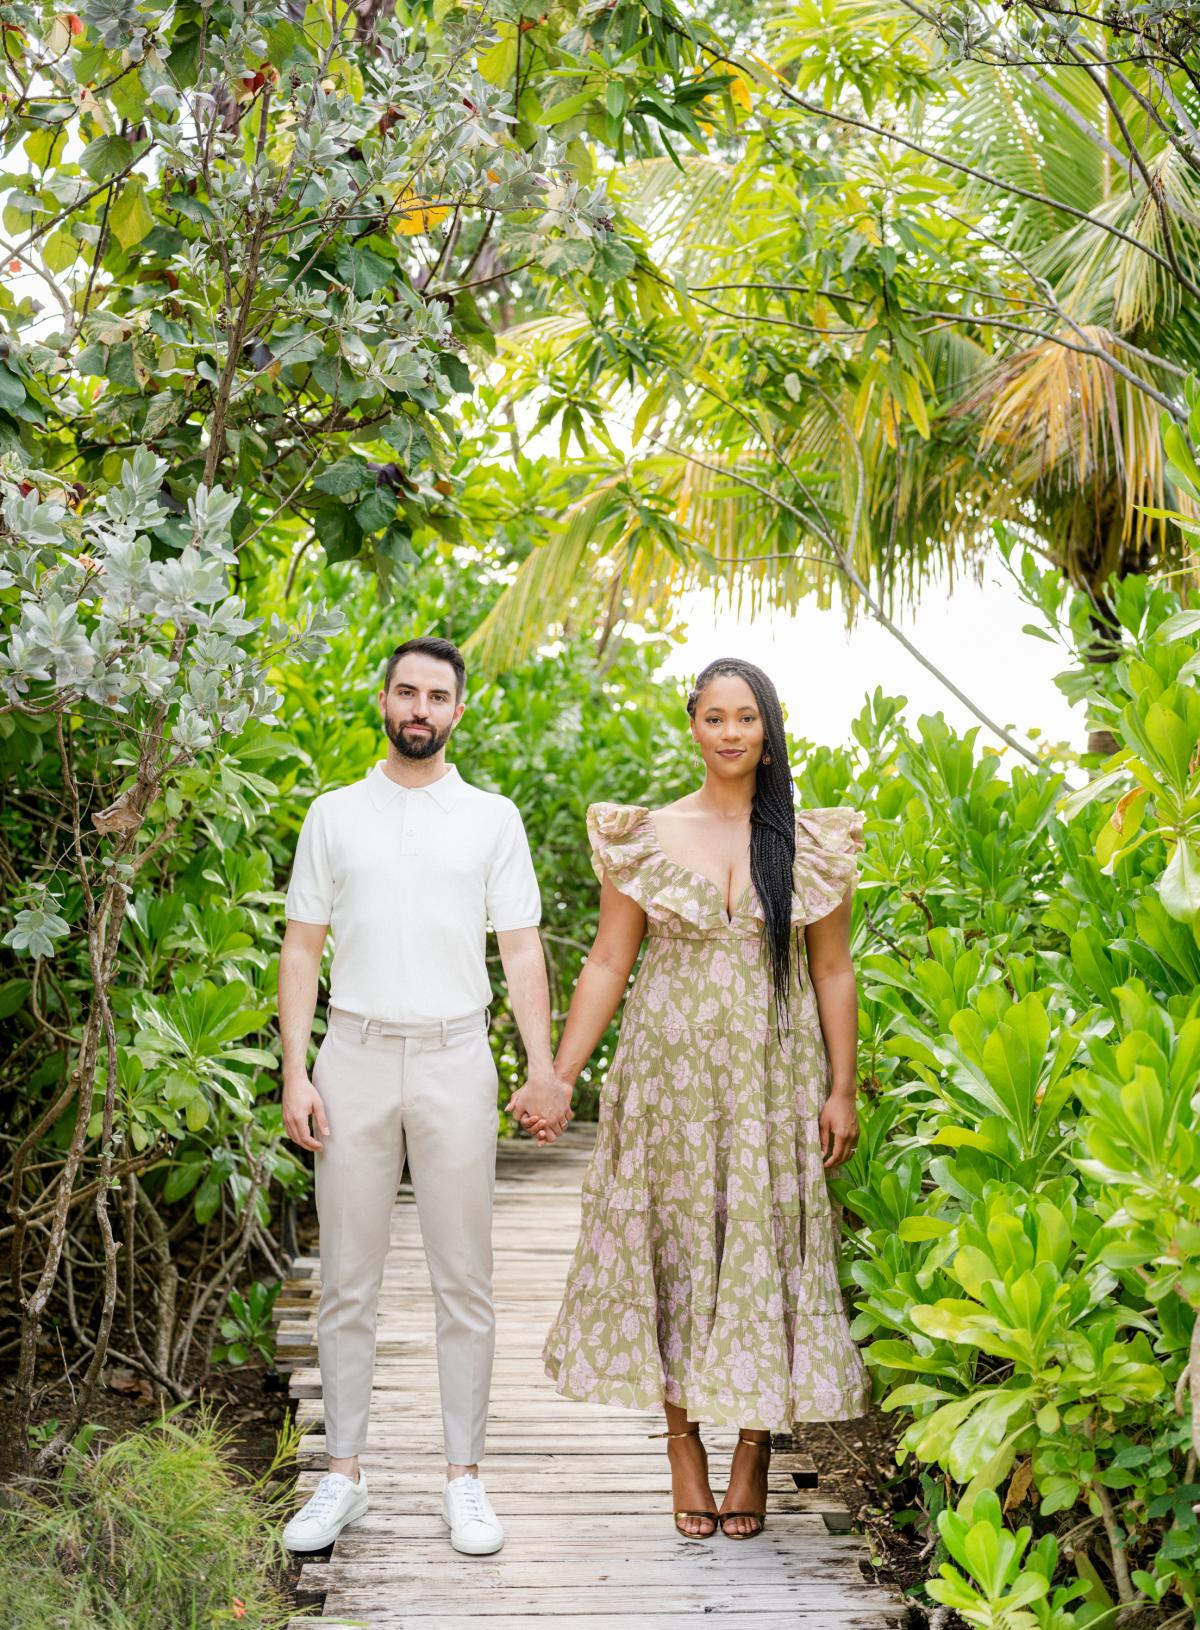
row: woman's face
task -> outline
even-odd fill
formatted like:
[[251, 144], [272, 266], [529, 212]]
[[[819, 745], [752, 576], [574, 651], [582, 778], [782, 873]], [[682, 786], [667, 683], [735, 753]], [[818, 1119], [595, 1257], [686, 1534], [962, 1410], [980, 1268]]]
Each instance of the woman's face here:
[[709, 773], [722, 779], [736, 779], [754, 773], [764, 751], [764, 723], [752, 689], [743, 678], [721, 674], [708, 681], [699, 697], [692, 723], [692, 732]]

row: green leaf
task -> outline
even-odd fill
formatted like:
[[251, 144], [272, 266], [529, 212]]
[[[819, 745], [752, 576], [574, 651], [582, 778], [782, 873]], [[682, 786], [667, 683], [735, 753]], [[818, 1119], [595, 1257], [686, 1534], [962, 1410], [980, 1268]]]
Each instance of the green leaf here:
[[80, 155], [79, 162], [86, 174], [94, 181], [102, 181], [124, 170], [132, 160], [134, 151], [132, 144], [127, 138], [114, 134], [104, 134], [89, 143]]
[[637, 264], [634, 250], [622, 240], [609, 234], [596, 249], [593, 274], [601, 283], [612, 283], [624, 280], [632, 276]]
[[1126, 767], [1122, 766], [1098, 777], [1082, 788], [1063, 797], [1057, 805], [1058, 812], [1064, 821], [1072, 820], [1095, 800], [1129, 780], [1129, 773]]
[[0, 986], [0, 1019], [7, 1018], [22, 1008], [28, 999], [31, 985], [29, 980], [17, 977], [6, 981]]
[[35, 168], [42, 170], [61, 156], [66, 143], [67, 133], [64, 122], [56, 125], [35, 130], [24, 139], [23, 148]]
[[394, 519], [396, 507], [395, 495], [388, 489], [376, 488], [354, 510], [355, 519], [364, 534], [369, 534], [387, 527]]
[[173, 345], [187, 344], [189, 337], [187, 329], [181, 324], [165, 317], [159, 311], [151, 312], [149, 323], [151, 330], [167, 343]]
[[1200, 914], [1200, 846], [1190, 837], [1186, 836], [1177, 843], [1175, 851], [1159, 880], [1158, 893], [1164, 907], [1171, 917], [1178, 921], [1191, 922]]
[[403, 524], [394, 524], [388, 527], [382, 538], [376, 541], [376, 551], [401, 566], [410, 566], [416, 564], [417, 558], [412, 546], [410, 533]]
[[108, 93], [116, 112], [132, 126], [140, 123], [146, 107], [147, 93], [137, 72], [119, 74], [113, 77], [108, 88]]
[[609, 81], [605, 88], [605, 104], [610, 115], [615, 119], [619, 119], [624, 112], [627, 104], [627, 92], [624, 83], [617, 78]]
[[323, 492], [339, 497], [354, 494], [362, 490], [370, 481], [371, 477], [365, 460], [353, 455], [341, 459], [328, 466], [314, 479], [313, 486]]
[[185, 1161], [173, 1166], [167, 1177], [163, 1190], [163, 1198], [168, 1203], [174, 1203], [188, 1194], [198, 1183], [206, 1168], [207, 1160], [202, 1157]]
[[368, 298], [397, 279], [396, 262], [387, 259], [363, 245], [344, 242], [338, 246], [335, 256], [335, 263], [340, 279], [351, 287], [358, 298]]
[[202, 1224], [209, 1222], [220, 1204], [221, 1183], [220, 1177], [210, 1172], [196, 1194], [193, 1210], [197, 1221]]
[[483, 79], [497, 87], [506, 86], [512, 81], [517, 63], [519, 34], [511, 24], [500, 24], [500, 37], [495, 45], [480, 54], [476, 64], [477, 70]]
[[110, 348], [106, 368], [107, 377], [115, 384], [130, 388], [137, 389], [137, 382], [134, 366], [132, 342], [126, 341]]
[[24, 404], [27, 394], [24, 383], [4, 364], [0, 364], [0, 409], [13, 413]]
[[75, 262], [80, 252], [80, 245], [67, 229], [60, 228], [54, 232], [43, 242], [41, 250], [42, 259], [49, 272], [56, 273], [64, 271]]
[[272, 25], [267, 31], [268, 59], [273, 66], [281, 70], [295, 60], [306, 60], [309, 55], [302, 33], [290, 21], [282, 20]]
[[330, 563], [356, 557], [361, 551], [362, 535], [349, 507], [339, 502], [334, 501], [321, 507], [314, 516], [314, 529]]
[[551, 127], [581, 114], [596, 102], [596, 91], [588, 90], [555, 103], [543, 109], [541, 122], [544, 126]]
[[151, 397], [142, 428], [144, 438], [151, 439], [179, 420], [186, 404], [186, 398], [181, 394], [162, 389]]
[[455, 393], [470, 394], [473, 388], [469, 369], [462, 359], [450, 352], [440, 352], [436, 359], [436, 366]]
[[905, 372], [901, 377], [901, 392], [903, 401], [911, 419], [923, 439], [928, 440], [930, 435], [930, 423], [926, 406], [918, 379], [912, 374]]
[[432, 460], [432, 447], [428, 434], [416, 419], [406, 414], [400, 414], [379, 431], [380, 438], [398, 454], [401, 461], [408, 470]]
[[122, 185], [109, 213], [109, 223], [122, 248], [127, 251], [142, 241], [155, 225], [154, 218], [146, 203], [141, 182], [130, 177]]

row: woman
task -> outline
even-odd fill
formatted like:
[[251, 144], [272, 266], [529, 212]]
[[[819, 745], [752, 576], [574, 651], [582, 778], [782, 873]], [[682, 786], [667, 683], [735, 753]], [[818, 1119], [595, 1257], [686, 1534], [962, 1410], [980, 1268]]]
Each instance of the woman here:
[[[863, 817], [847, 807], [795, 813], [782, 714], [774, 686], [757, 666], [730, 658], [705, 668], [688, 700], [691, 729], [706, 775], [702, 787], [661, 810], [601, 803], [588, 810], [588, 829], [602, 892], [599, 930], [573, 997], [556, 1061], [559, 1078], [572, 1086], [614, 1015], [645, 937], [649, 943], [621, 1022], [620, 1043], [602, 1091], [597, 1142], [583, 1186], [581, 1231], [563, 1302], [543, 1349], [546, 1371], [564, 1396], [643, 1409], [663, 1403], [677, 1528], [687, 1536], [753, 1538], [764, 1527], [771, 1434], [797, 1421], [846, 1419], [866, 1412], [870, 1388], [843, 1309], [836, 1269], [838, 1225], [824, 1180], [855, 1148], [857, 998], [849, 948], [850, 903]], [[715, 1511], [699, 1422], [737, 1426], [739, 1435], [723, 1505]], [[544, 1142], [555, 1129], [534, 1123]]]

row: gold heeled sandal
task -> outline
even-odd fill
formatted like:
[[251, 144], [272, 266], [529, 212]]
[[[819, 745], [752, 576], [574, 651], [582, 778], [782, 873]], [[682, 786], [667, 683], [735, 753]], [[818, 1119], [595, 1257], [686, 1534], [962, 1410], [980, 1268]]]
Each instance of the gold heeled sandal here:
[[[736, 1540], [743, 1540], [758, 1536], [763, 1531], [766, 1521], [766, 1512], [728, 1511], [719, 1514], [718, 1521], [725, 1537]], [[758, 1525], [744, 1533], [730, 1533], [725, 1526], [726, 1522], [734, 1518], [750, 1519]], [[745, 1436], [744, 1432], [739, 1431], [738, 1438], [739, 1443], [745, 1443], [757, 1448], [766, 1449], [769, 1456], [771, 1449], [771, 1442], [769, 1437], [765, 1440], [757, 1440]]]
[[[717, 1513], [712, 1511], [690, 1511], [682, 1510], [674, 1512], [674, 1521], [678, 1532], [685, 1537], [706, 1539], [713, 1536], [720, 1525], [720, 1519]], [[681, 1526], [680, 1519], [685, 1517], [700, 1518], [709, 1522], [712, 1526], [705, 1531], [693, 1533]], [[667, 1439], [699, 1436], [699, 1425], [682, 1432], [666, 1432], [647, 1434], [649, 1439]]]

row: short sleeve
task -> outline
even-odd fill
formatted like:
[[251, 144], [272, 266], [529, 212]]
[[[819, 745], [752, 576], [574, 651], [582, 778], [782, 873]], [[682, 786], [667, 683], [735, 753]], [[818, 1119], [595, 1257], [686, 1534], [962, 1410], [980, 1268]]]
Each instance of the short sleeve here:
[[650, 872], [650, 863], [656, 858], [657, 850], [648, 810], [644, 807], [601, 803], [588, 807], [586, 819], [593, 870], [602, 883], [606, 875], [619, 891], [629, 896], [645, 909], [653, 897], [655, 881]]
[[858, 856], [864, 847], [864, 814], [848, 806], [797, 811], [794, 874], [794, 920], [805, 925], [818, 921], [833, 911], [856, 886], [858, 873]]
[[289, 919], [307, 923], [328, 925], [331, 921], [334, 895], [334, 881], [329, 860], [327, 838], [323, 815], [319, 800], [310, 805], [301, 828], [285, 903], [285, 916]]
[[541, 898], [527, 839], [519, 812], [515, 805], [510, 804], [489, 864], [486, 886], [486, 911], [494, 931], [505, 932], [539, 925], [541, 920]]

